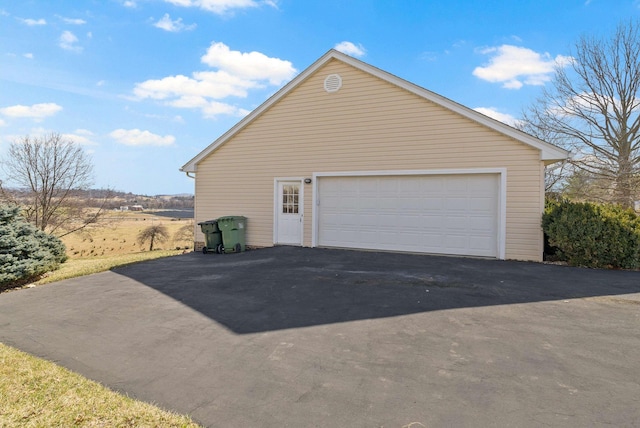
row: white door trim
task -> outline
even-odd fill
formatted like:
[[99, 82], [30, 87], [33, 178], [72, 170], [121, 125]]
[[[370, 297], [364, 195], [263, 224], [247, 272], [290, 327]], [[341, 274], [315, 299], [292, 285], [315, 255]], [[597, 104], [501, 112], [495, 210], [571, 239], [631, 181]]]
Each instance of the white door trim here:
[[324, 177], [391, 176], [430, 175], [445, 175], [496, 174], [500, 175], [498, 195], [499, 200], [498, 215], [498, 224], [497, 249], [498, 259], [505, 259], [506, 255], [506, 205], [507, 183], [507, 168], [483, 168], [461, 169], [406, 170], [352, 171], [328, 172], [321, 172], [313, 173], [312, 206], [312, 247], [317, 247], [319, 218], [318, 217], [318, 209], [319, 203], [318, 196], [318, 179]]
[[280, 209], [279, 196], [279, 184], [285, 182], [294, 182], [300, 184], [299, 191], [299, 211], [302, 221], [300, 232], [300, 240], [299, 245], [302, 246], [304, 241], [304, 178], [300, 177], [276, 177], [274, 180], [274, 189], [273, 196], [274, 194], [273, 211], [273, 243], [278, 245], [278, 217]]

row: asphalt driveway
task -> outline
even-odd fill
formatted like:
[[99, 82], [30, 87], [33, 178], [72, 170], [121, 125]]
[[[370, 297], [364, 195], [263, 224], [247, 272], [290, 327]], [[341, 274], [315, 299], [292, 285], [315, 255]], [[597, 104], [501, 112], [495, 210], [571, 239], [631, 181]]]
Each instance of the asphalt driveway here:
[[0, 294], [0, 341], [56, 362], [121, 392], [194, 417], [201, 424], [214, 427], [299, 427], [584, 426], [640, 426], [640, 272], [589, 270], [531, 263], [337, 250], [278, 247], [231, 255], [204, 255], [197, 253], [153, 261], [36, 288]]

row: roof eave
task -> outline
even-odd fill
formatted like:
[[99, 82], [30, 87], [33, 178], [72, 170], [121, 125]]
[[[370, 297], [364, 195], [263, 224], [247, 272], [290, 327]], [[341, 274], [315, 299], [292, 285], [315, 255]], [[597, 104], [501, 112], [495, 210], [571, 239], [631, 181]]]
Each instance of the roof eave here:
[[345, 57], [340, 59], [357, 68], [363, 69], [376, 76], [390, 82], [415, 94], [442, 106], [472, 120], [526, 144], [541, 150], [541, 160], [554, 162], [563, 160], [568, 158], [569, 152], [552, 144], [539, 139], [510, 126], [431, 91], [354, 58], [341, 54]]
[[569, 152], [556, 146], [541, 140], [444, 97], [371, 65], [335, 50], [331, 49], [289, 82], [263, 103], [184, 165], [180, 170], [184, 172], [196, 172], [197, 164], [205, 158], [286, 95], [290, 90], [298, 85], [330, 60], [335, 58], [411, 92], [503, 134], [511, 137], [516, 140], [540, 150], [541, 154], [541, 160], [548, 164], [569, 158]]

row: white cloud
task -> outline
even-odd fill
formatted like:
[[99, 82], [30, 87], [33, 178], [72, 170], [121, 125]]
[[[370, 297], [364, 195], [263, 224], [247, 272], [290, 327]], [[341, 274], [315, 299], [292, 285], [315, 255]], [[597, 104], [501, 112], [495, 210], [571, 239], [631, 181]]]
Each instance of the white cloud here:
[[191, 76], [179, 75], [145, 81], [136, 85], [133, 91], [136, 98], [162, 100], [168, 105], [179, 108], [196, 108], [201, 110], [206, 117], [213, 117], [220, 114], [237, 115], [246, 115], [246, 110], [219, 101], [228, 97], [246, 98], [250, 90], [263, 88], [267, 85], [277, 86], [292, 78], [297, 71], [289, 61], [269, 57], [259, 52], [244, 53], [237, 51], [232, 51], [222, 43], [212, 43], [206, 54], [201, 58], [202, 62], [218, 69], [214, 71], [204, 71], [194, 72]]
[[25, 24], [29, 26], [40, 26], [45, 25], [47, 24], [46, 20], [41, 18], [40, 19], [36, 19], [26, 18], [28, 19], [16, 18], [20, 21]]
[[290, 79], [295, 75], [296, 71], [291, 62], [277, 58], [273, 58], [256, 51], [248, 52], [232, 51], [223, 43], [212, 43], [206, 53], [201, 59], [203, 63], [227, 72], [243, 79], [254, 80], [268, 80], [271, 85], [279, 85]]
[[76, 18], [69, 18], [57, 15], [56, 14], [57, 17], [67, 24], [74, 25], [83, 25], [87, 23], [85, 20]]
[[68, 133], [60, 135], [65, 139], [73, 141], [75, 143], [81, 145], [99, 145], [91, 139], [94, 135], [91, 131], [84, 129], [78, 129], [72, 133]]
[[257, 0], [165, 0], [165, 2], [178, 6], [185, 7], [195, 7], [221, 15], [226, 13], [235, 9], [243, 9], [247, 8], [258, 7], [263, 4], [272, 7], [277, 8], [277, 2], [274, 0], [265, 0], [261, 1]]
[[345, 54], [356, 57], [361, 57], [365, 55], [366, 51], [361, 44], [356, 45], [353, 43], [348, 41], [344, 41], [334, 45], [334, 49], [339, 51]]
[[169, 102], [169, 105], [179, 108], [199, 108], [202, 112], [204, 117], [209, 118], [214, 118], [219, 115], [242, 116], [248, 114], [248, 111], [233, 105], [212, 100], [208, 100], [204, 97], [192, 96], [184, 96], [176, 100]]
[[77, 45], [78, 39], [72, 32], [68, 31], [64, 31], [59, 39], [59, 46], [63, 49], [71, 51], [79, 52], [83, 49]]
[[2, 119], [0, 119], [0, 127], [6, 126], [6, 122]]
[[183, 97], [196, 96], [219, 99], [225, 98], [231, 96], [242, 97], [246, 97], [248, 89], [257, 87], [258, 83], [237, 77], [231, 75], [223, 71], [215, 72], [193, 72], [193, 78], [182, 75], [171, 76], [155, 80], [148, 80], [137, 85], [134, 89], [134, 94], [139, 98], [149, 98], [162, 100], [177, 97]]
[[120, 144], [135, 146], [168, 146], [174, 144], [175, 140], [175, 137], [171, 135], [161, 136], [150, 132], [146, 130], [142, 131], [138, 129], [124, 130], [126, 129], [117, 129], [108, 134]]
[[34, 57], [35, 56], [31, 53], [27, 53], [23, 54], [23, 57], [30, 59], [33, 59]]
[[171, 20], [170, 15], [167, 13], [159, 20], [153, 25], [156, 27], [162, 29], [169, 32], [174, 32], [187, 31], [195, 29], [197, 25], [195, 24], [185, 25], [180, 17], [176, 20]]
[[420, 54], [420, 59], [425, 61], [432, 62], [436, 61], [438, 57], [438, 56], [437, 52], [429, 51], [425, 51]]
[[18, 105], [0, 108], [0, 113], [8, 117], [21, 118], [32, 118], [38, 120], [54, 115], [63, 109], [62, 107], [54, 103], [41, 103], [28, 106], [22, 105]]
[[135, 1], [131, 0], [126, 0], [123, 2], [123, 6], [131, 8], [133, 8], [137, 7], [137, 3]]
[[573, 58], [560, 55], [553, 58], [547, 53], [539, 53], [527, 48], [510, 45], [504, 45], [485, 49], [479, 52], [491, 56], [489, 63], [486, 67], [476, 67], [473, 71], [473, 75], [483, 80], [495, 83], [502, 83], [504, 88], [511, 89], [519, 89], [525, 85], [532, 85], [536, 86], [543, 85], [550, 80], [556, 66], [564, 67], [571, 62]]
[[97, 82], [96, 81], [96, 86], [101, 87], [105, 85], [106, 83], [106, 81], [105, 80], [101, 80]]
[[171, 122], [183, 124], [186, 123], [183, 117], [179, 115], [177, 115], [170, 117], [165, 115], [149, 114], [144, 114], [144, 117], [161, 120], [161, 121], [165, 122], [168, 120], [172, 121]]
[[517, 125], [519, 121], [513, 116], [509, 114], [500, 112], [494, 107], [480, 107], [472, 109], [478, 112], [508, 125], [513, 126]]

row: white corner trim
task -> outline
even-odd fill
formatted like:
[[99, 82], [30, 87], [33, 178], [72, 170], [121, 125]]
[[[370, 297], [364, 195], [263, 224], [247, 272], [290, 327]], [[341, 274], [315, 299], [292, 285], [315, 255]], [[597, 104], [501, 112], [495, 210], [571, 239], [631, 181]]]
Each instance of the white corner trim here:
[[381, 176], [442, 175], [496, 174], [499, 175], [499, 187], [498, 195], [499, 199], [498, 216], [497, 258], [501, 260], [505, 259], [506, 255], [506, 224], [507, 202], [507, 168], [502, 167], [498, 168], [444, 169], [416, 170], [390, 170], [356, 171], [318, 172], [313, 174], [312, 203], [312, 247], [317, 247], [319, 221], [318, 214], [318, 181], [323, 177], [348, 177]]

